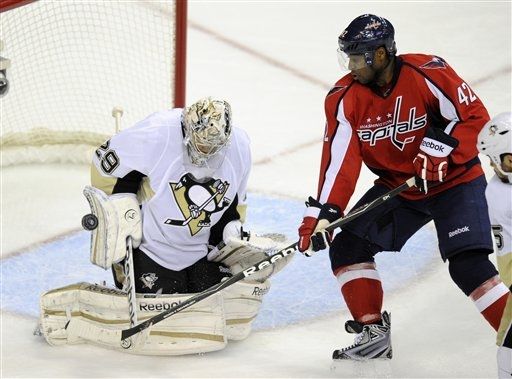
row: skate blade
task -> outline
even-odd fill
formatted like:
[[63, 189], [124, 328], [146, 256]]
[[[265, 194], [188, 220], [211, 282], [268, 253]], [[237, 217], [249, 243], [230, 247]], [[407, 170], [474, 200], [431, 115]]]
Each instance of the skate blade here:
[[331, 367], [331, 371], [336, 371], [346, 377], [363, 378], [393, 378], [391, 363], [390, 359], [383, 358], [381, 359], [355, 360], [346, 359], [348, 360], [333, 360]]

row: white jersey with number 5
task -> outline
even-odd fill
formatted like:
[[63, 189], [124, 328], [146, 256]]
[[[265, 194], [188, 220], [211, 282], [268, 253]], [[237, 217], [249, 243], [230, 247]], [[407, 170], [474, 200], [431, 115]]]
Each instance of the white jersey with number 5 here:
[[509, 287], [512, 285], [512, 184], [503, 183], [495, 174], [488, 184], [486, 191], [486, 196], [488, 204], [490, 218], [494, 235], [495, 236], [498, 267], [503, 282]]
[[97, 150], [93, 162], [96, 168], [103, 177], [122, 178], [134, 171], [144, 174], [149, 181], [150, 195], [142, 202], [143, 237], [140, 249], [161, 266], [178, 271], [190, 266], [202, 258], [206, 256], [211, 227], [217, 223], [223, 214], [234, 201], [238, 201], [238, 205], [245, 202], [247, 182], [251, 165], [251, 158], [248, 135], [240, 129], [233, 128], [230, 142], [216, 158], [215, 167], [207, 170], [199, 169], [191, 164], [186, 153], [181, 126], [181, 108], [155, 113], [131, 127], [122, 131], [114, 136]]

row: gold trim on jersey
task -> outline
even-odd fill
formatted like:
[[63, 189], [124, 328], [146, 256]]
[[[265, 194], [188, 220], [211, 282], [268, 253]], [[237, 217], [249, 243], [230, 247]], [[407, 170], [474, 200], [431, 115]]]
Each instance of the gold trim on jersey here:
[[117, 177], [106, 177], [101, 174], [94, 164], [92, 164], [90, 172], [91, 174], [91, 185], [101, 190], [107, 194], [107, 195], [111, 195], [114, 187], [117, 181]]
[[499, 328], [498, 330], [496, 343], [499, 346], [503, 345], [504, 340], [507, 333], [512, 335], [512, 294], [509, 294], [505, 309], [501, 319]]
[[[246, 219], [247, 209], [247, 204], [244, 203], [242, 204], [239, 203], [236, 208], [238, 213], [240, 216], [240, 221], [243, 223], [245, 223]], [[241, 199], [239, 199], [239, 202], [243, 200]]]

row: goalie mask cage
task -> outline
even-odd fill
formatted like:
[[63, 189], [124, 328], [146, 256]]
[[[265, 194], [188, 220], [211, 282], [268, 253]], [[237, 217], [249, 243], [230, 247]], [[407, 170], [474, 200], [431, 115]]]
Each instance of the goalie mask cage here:
[[122, 125], [128, 127], [155, 111], [175, 107], [183, 107], [185, 102], [186, 24], [187, 0], [145, 1], [41, 0], [37, 1], [3, 0], [0, 6], [1, 46], [0, 56], [11, 60], [6, 75], [10, 85], [9, 92], [1, 98], [1, 132], [2, 166], [25, 163], [67, 162], [72, 163], [89, 162], [92, 151], [115, 133], [115, 120], [112, 113], [114, 106], [123, 108]]

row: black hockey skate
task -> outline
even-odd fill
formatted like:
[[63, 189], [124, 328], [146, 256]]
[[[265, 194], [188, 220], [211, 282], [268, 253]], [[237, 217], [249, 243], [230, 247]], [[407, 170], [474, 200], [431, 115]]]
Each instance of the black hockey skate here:
[[390, 332], [391, 332], [390, 321], [390, 314], [385, 311], [382, 314], [382, 319], [381, 323], [364, 325], [358, 322], [351, 320], [346, 322], [345, 328], [348, 333], [357, 333], [354, 344], [348, 347], [333, 351], [332, 360], [364, 360], [380, 358], [383, 359], [392, 359], [392, 350]]

